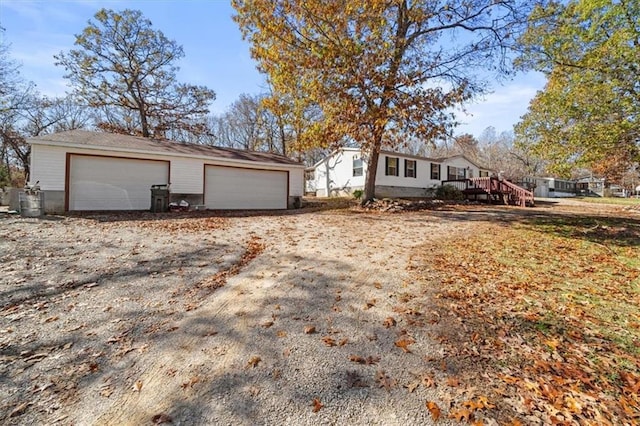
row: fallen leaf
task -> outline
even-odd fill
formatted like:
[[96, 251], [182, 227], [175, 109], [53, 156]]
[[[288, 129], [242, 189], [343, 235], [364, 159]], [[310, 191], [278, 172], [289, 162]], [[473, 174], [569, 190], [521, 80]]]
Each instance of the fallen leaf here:
[[267, 321], [263, 323], [262, 322], [262, 327], [264, 328], [268, 328], [272, 326], [275, 323], [272, 321]]
[[395, 342], [395, 346], [400, 348], [406, 353], [411, 353], [411, 350], [407, 347], [410, 345], [416, 342], [414, 340], [409, 338], [410, 339], [402, 339], [398, 340]]
[[378, 370], [376, 374], [376, 382], [378, 382], [380, 388], [384, 388], [389, 392], [391, 388], [395, 386], [397, 382], [389, 377], [385, 372], [384, 370]]
[[313, 412], [316, 413], [322, 408], [325, 406], [322, 404], [318, 398], [314, 398], [312, 405], [313, 407]]
[[427, 401], [426, 404], [427, 409], [431, 412], [432, 419], [437, 422], [441, 415], [441, 411], [437, 404], [435, 402], [431, 401]]
[[348, 342], [348, 338], [343, 338], [345, 339], [341, 339], [338, 343], [338, 346], [343, 346], [347, 344]]
[[435, 381], [433, 377], [425, 374], [424, 376], [423, 374], [421, 381], [422, 385], [428, 388], [429, 388], [435, 385]]
[[248, 361], [247, 366], [253, 368], [254, 368], [262, 361], [260, 357], [258, 356], [254, 356]]
[[446, 382], [448, 386], [453, 387], [458, 387], [460, 384], [459, 379], [455, 377], [448, 377]]
[[377, 301], [375, 300], [377, 299], [372, 299], [368, 301], [365, 304], [364, 308], [365, 310], [370, 309], [370, 308], [375, 306]]
[[200, 381], [199, 377], [195, 376], [189, 380], [189, 381], [182, 384], [181, 387], [184, 389], [188, 388], [192, 388], [194, 385]]
[[485, 396], [481, 396], [476, 399], [478, 405], [481, 405], [481, 409], [482, 408], [492, 409], [495, 408], [495, 405], [490, 403], [488, 400], [489, 399]]
[[404, 386], [408, 389], [409, 393], [413, 393], [420, 383], [419, 381], [414, 381]]
[[362, 364], [364, 364], [366, 363], [366, 359], [360, 356], [355, 355], [351, 355], [349, 358], [350, 361]]
[[388, 317], [384, 320], [383, 325], [385, 328], [389, 328], [395, 326], [396, 324], [396, 320], [392, 317]]
[[311, 334], [316, 333], [316, 329], [315, 326], [309, 325], [311, 326], [305, 326], [304, 331], [305, 334]]
[[173, 419], [168, 415], [164, 413], [160, 413], [153, 416], [151, 420], [152, 420], [153, 425], [154, 424], [173, 423]]
[[287, 336], [287, 332], [283, 330], [281, 330], [277, 332], [277, 337], [282, 338], [286, 337]]
[[322, 338], [322, 341], [326, 344], [324, 345], [331, 346], [336, 346], [336, 343], [334, 339], [328, 336], [326, 336]]
[[135, 382], [133, 386], [133, 390], [137, 392], [140, 392], [143, 385], [141, 381], [139, 381], [139, 380]]
[[450, 411], [448, 417], [457, 421], [460, 422], [464, 421], [469, 422], [471, 418], [472, 414], [472, 412], [465, 408], [461, 408], [459, 409]]

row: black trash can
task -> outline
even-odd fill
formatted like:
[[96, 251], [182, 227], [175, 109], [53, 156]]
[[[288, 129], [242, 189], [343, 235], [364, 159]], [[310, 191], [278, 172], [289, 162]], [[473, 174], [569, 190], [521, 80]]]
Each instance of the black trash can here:
[[169, 184], [161, 184], [157, 185], [151, 185], [151, 212], [155, 213], [168, 212], [169, 208], [170, 197]]

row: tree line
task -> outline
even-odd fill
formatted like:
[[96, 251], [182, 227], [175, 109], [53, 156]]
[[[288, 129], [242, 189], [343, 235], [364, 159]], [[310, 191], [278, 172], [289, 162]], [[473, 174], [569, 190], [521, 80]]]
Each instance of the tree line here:
[[[32, 84], [23, 82], [5, 44], [0, 49], [2, 159], [4, 178], [21, 168], [28, 172], [28, 148], [23, 137], [62, 130], [89, 127], [133, 135], [281, 153], [311, 163], [326, 151], [345, 145], [362, 147], [368, 162], [364, 201], [372, 197], [380, 149], [462, 152], [489, 167], [504, 171], [511, 176], [552, 172], [564, 176], [586, 168], [615, 182], [637, 165], [640, 155], [638, 64], [640, 60], [639, 2], [635, 0], [606, 1], [456, 0], [354, 0], [349, 2], [298, 0], [233, 0], [235, 18], [268, 85], [264, 94], [242, 94], [224, 113], [213, 117], [208, 109], [216, 94], [211, 89], [177, 81], [178, 61], [184, 57], [182, 47], [159, 31], [138, 11], [101, 9], [76, 38], [74, 48], [55, 56], [56, 64], [64, 68], [72, 91], [65, 99], [49, 99], [38, 94]], [[538, 70], [547, 76], [547, 86], [536, 95], [514, 133], [492, 136], [489, 129], [477, 140], [471, 135], [455, 135], [457, 116], [451, 111], [491, 91], [491, 82], [523, 70]]]

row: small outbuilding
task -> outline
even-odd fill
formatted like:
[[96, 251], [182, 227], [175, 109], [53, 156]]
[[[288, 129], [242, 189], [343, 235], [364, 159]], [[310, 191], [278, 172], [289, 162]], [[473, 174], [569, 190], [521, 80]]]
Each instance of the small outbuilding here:
[[156, 185], [169, 185], [172, 201], [184, 200], [193, 205], [201, 205], [208, 209], [230, 210], [249, 209], [253, 210], [272, 209], [284, 209], [298, 205], [303, 194], [304, 168], [302, 164], [281, 155], [169, 141], [160, 141], [125, 135], [77, 130], [29, 138], [31, 146], [31, 184], [38, 182], [44, 193], [45, 212], [124, 210], [149, 210], [151, 206], [151, 186]]

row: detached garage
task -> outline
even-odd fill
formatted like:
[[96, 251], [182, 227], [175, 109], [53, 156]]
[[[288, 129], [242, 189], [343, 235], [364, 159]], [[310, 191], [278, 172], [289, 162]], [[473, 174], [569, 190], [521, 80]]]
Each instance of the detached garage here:
[[286, 209], [288, 200], [288, 172], [277, 170], [265, 170], [223, 166], [205, 165], [204, 203], [208, 208], [217, 209]]
[[169, 174], [170, 162], [157, 160], [145, 160], [111, 157], [101, 157], [82, 154], [69, 154], [68, 159], [69, 166], [68, 181], [68, 210], [74, 211], [93, 210], [147, 210], [150, 206], [150, 199], [149, 192], [152, 184], [169, 183]]
[[38, 182], [45, 195], [45, 208], [46, 212], [125, 210], [148, 210], [151, 205], [150, 189], [152, 185], [170, 185], [172, 201], [186, 200], [192, 205], [202, 205], [209, 209], [285, 209], [294, 205], [303, 192], [303, 165], [281, 155], [167, 141], [157, 141], [132, 136], [74, 130], [29, 139], [31, 150], [31, 172], [30, 183]]

